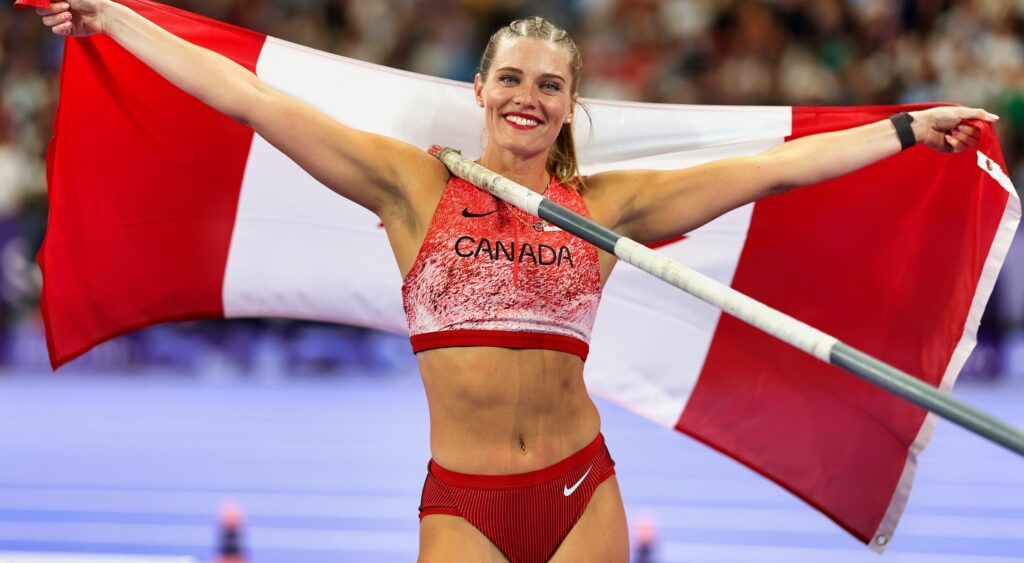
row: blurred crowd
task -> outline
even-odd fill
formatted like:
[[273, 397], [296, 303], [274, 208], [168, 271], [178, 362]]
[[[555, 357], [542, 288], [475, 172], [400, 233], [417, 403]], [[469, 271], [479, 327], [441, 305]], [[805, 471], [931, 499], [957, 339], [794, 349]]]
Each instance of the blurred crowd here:
[[[1024, 0], [471, 0], [171, 0], [167, 3], [321, 50], [415, 72], [467, 81], [473, 78], [484, 43], [496, 28], [519, 16], [541, 15], [570, 30], [584, 51], [584, 97], [690, 104], [810, 105], [866, 105], [943, 101], [987, 108], [1003, 117], [997, 126], [1011, 176], [1019, 190], [1024, 177]], [[35, 363], [39, 353], [20, 350], [19, 345], [39, 339], [37, 304], [40, 280], [32, 259], [43, 237], [46, 213], [44, 156], [57, 96], [63, 39], [52, 36], [32, 14], [17, 12], [3, 1], [0, 13], [0, 362]], [[138, 335], [128, 344], [127, 361], [173, 361], [182, 351], [235, 349], [211, 344], [246, 340], [277, 348], [287, 363], [317, 339], [375, 340], [356, 329], [277, 321], [255, 321], [247, 323], [192, 323], [158, 328], [160, 339]], [[982, 344], [974, 360], [974, 370], [991, 374], [1024, 370], [1024, 258], [1020, 243], [1013, 252], [983, 324]], [[330, 365], [382, 361], [356, 357], [356, 347], [326, 359]], [[233, 365], [251, 366], [253, 354], [243, 350], [227, 356]], [[167, 353], [152, 351], [173, 341], [183, 347]]]

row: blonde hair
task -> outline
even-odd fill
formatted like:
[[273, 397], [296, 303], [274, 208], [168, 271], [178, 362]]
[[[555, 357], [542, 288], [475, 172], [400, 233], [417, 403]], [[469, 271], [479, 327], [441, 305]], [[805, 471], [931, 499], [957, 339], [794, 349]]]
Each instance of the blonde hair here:
[[[578, 91], [582, 69], [582, 52], [566, 31], [539, 16], [516, 20], [495, 32], [490, 38], [482, 54], [479, 70], [481, 76], [485, 81], [502, 39], [533, 38], [564, 45], [570, 55], [570, 70], [571, 76], [570, 97], [574, 99]], [[556, 139], [549, 151], [546, 163], [547, 171], [561, 183], [577, 189], [582, 186], [572, 125], [564, 122]], [[585, 113], [586, 108], [581, 105]]]

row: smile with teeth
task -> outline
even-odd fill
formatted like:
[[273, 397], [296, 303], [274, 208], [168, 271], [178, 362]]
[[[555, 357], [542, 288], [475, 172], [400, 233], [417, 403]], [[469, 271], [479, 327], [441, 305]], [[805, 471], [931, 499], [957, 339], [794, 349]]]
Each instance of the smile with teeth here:
[[524, 116], [508, 114], [504, 116], [509, 123], [515, 127], [520, 128], [532, 128], [537, 126], [541, 123], [538, 120]]

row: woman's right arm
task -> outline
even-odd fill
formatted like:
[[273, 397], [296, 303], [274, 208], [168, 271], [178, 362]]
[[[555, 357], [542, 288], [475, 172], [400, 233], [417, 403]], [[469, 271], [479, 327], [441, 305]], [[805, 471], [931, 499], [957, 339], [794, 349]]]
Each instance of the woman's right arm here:
[[251, 72], [222, 55], [190, 43], [168, 32], [124, 6], [108, 0], [67, 0], [36, 11], [57, 35], [84, 36], [99, 33], [106, 34], [169, 81], [206, 104], [253, 129], [327, 187], [379, 215], [390, 210], [408, 207], [410, 187], [403, 184], [402, 177], [446, 178], [443, 165], [423, 151], [398, 140], [346, 127], [301, 101], [275, 91]]

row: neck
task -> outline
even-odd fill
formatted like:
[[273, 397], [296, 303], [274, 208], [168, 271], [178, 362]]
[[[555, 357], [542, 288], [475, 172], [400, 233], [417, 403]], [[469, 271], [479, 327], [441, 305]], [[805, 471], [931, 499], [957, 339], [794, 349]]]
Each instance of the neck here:
[[538, 193], [544, 193], [548, 186], [551, 177], [546, 169], [547, 152], [525, 158], [508, 151], [501, 151], [488, 146], [480, 160], [481, 165]]

